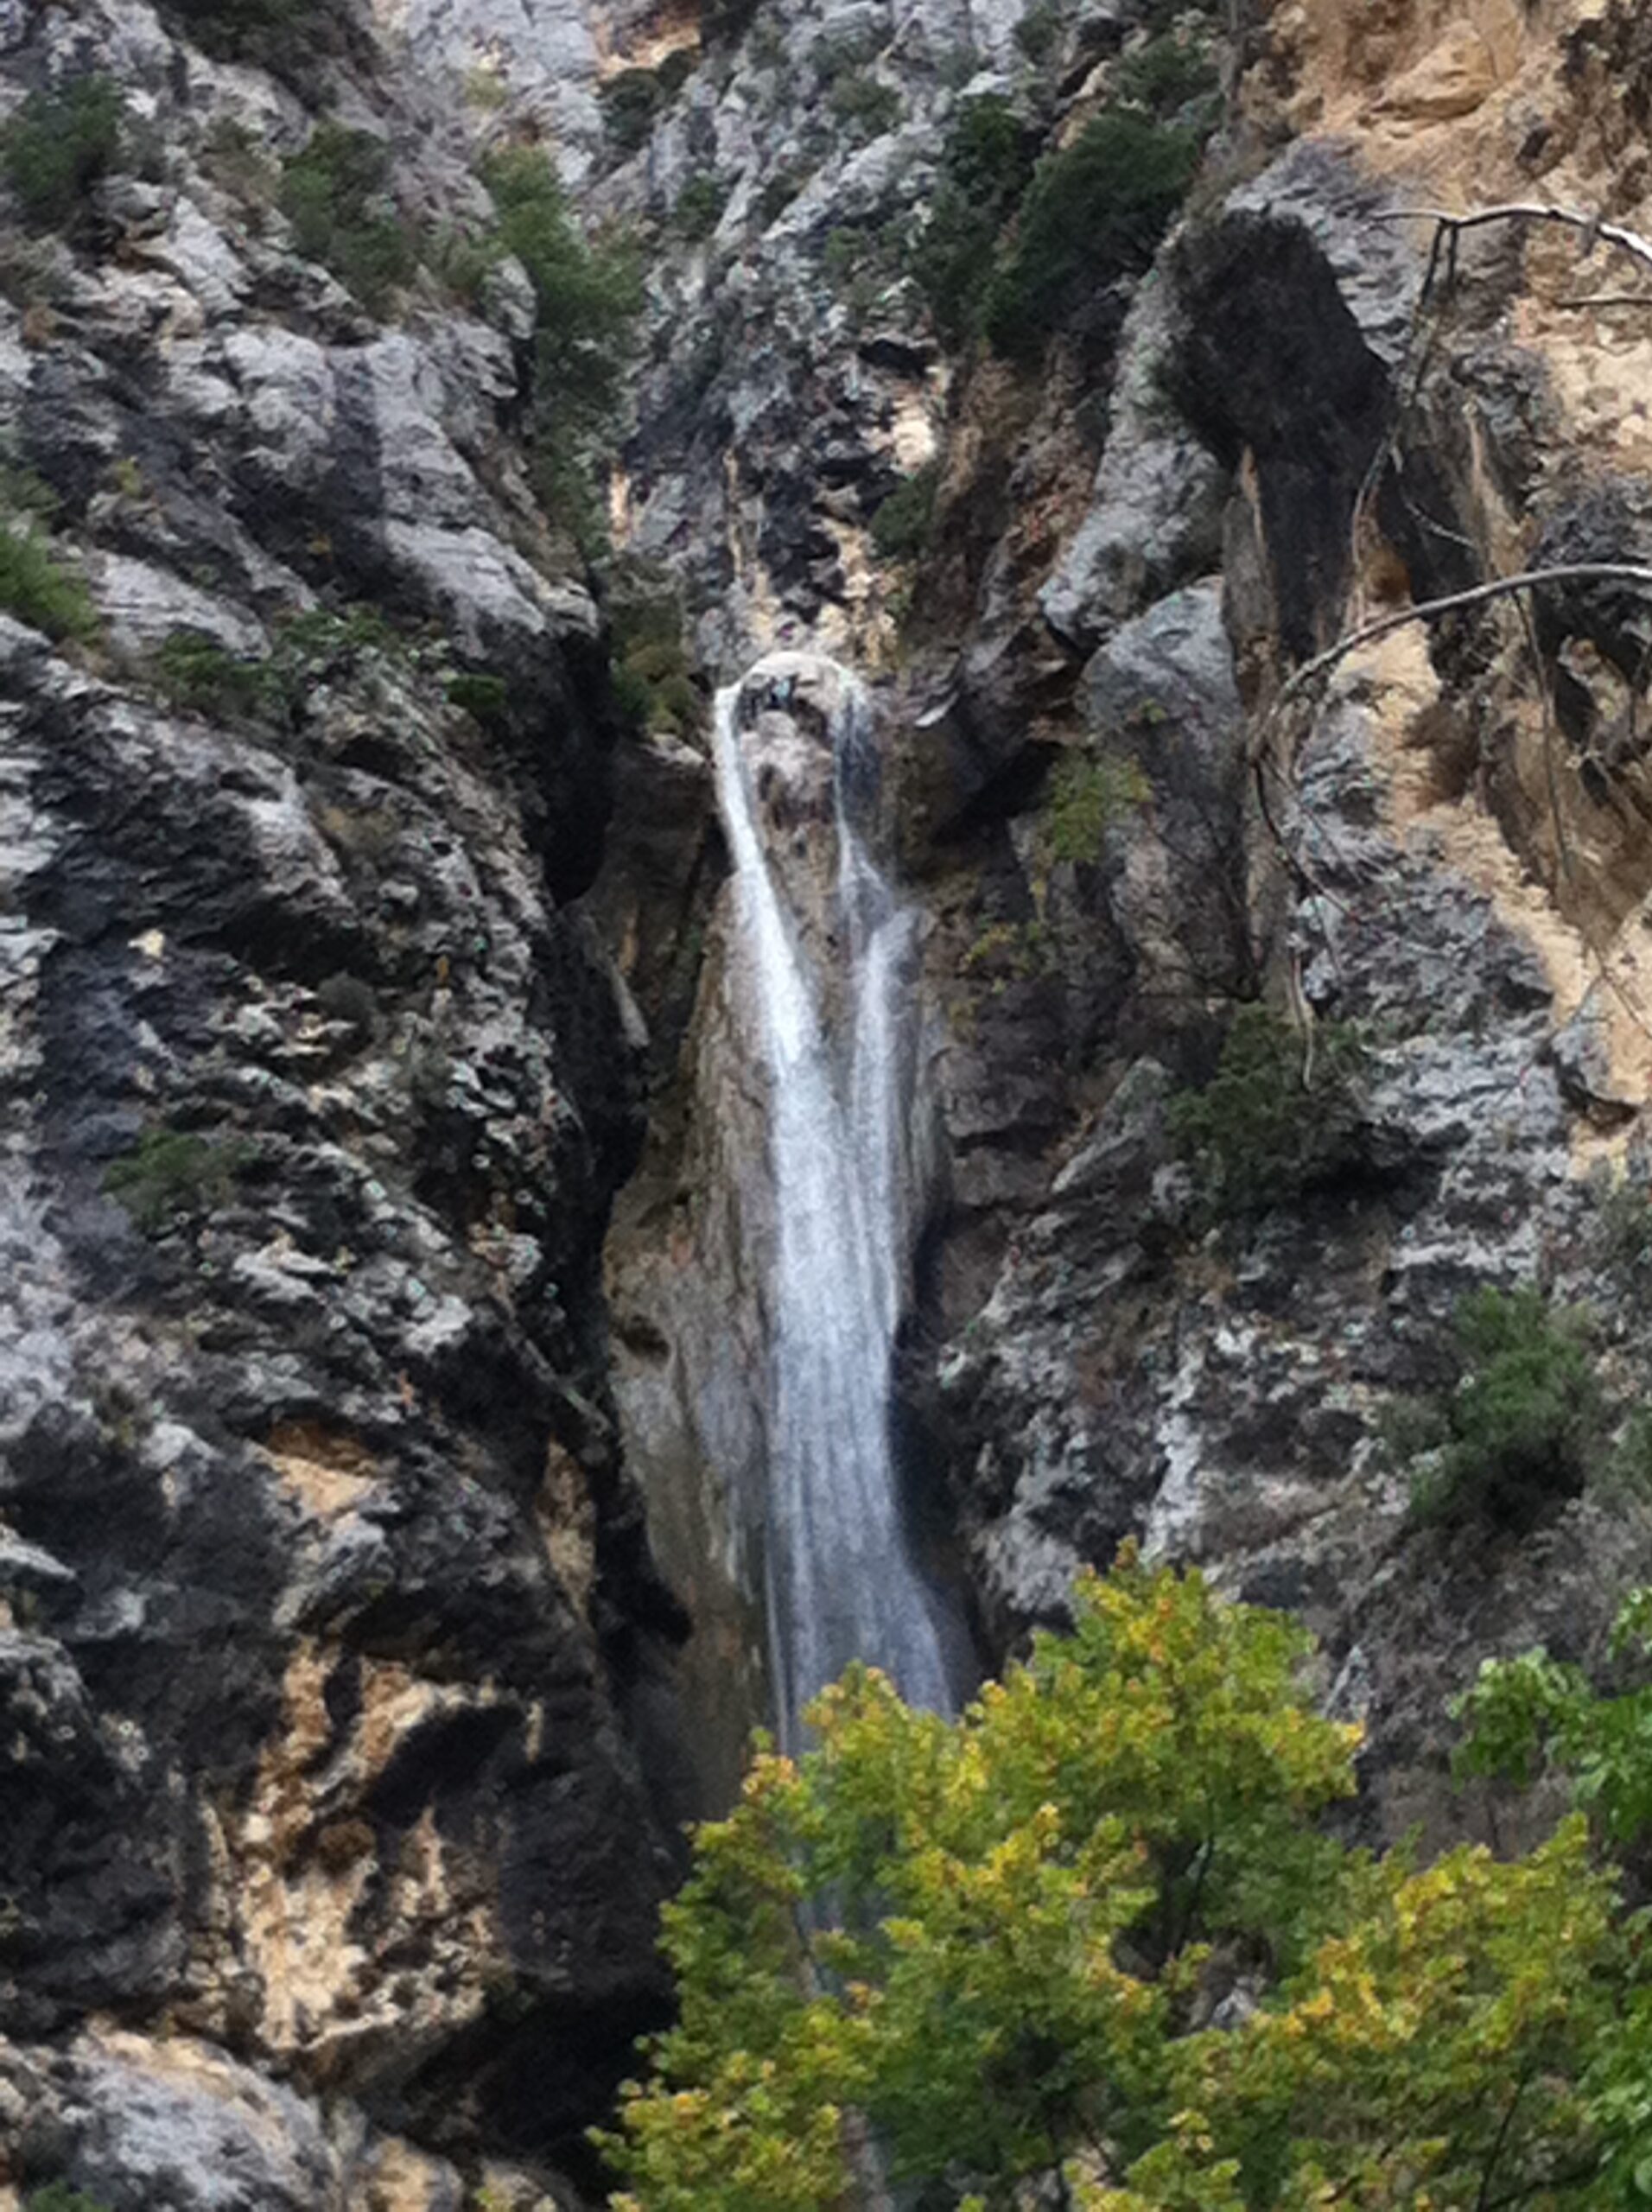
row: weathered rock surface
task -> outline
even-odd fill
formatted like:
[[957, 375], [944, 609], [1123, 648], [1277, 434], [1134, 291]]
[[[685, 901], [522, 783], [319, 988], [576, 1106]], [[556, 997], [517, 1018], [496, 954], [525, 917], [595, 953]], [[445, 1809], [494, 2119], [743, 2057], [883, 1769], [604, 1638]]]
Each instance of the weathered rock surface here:
[[[651, 307], [614, 507], [620, 541], [683, 588], [704, 670], [728, 677], [770, 643], [806, 639], [880, 672], [893, 842], [923, 919], [929, 1090], [947, 1154], [902, 1356], [905, 1454], [926, 1510], [945, 1500], [996, 1658], [1130, 1534], [1308, 1617], [1327, 1638], [1326, 1696], [1369, 1721], [1371, 1825], [1471, 1819], [1444, 1784], [1445, 1702], [1484, 1653], [1536, 1639], [1587, 1659], [1622, 1586], [1652, 1566], [1645, 1503], [1592, 1481], [1531, 1533], [1477, 1541], [1414, 1525], [1383, 1406], [1437, 1378], [1455, 1299], [1484, 1281], [1590, 1301], [1617, 1387], [1644, 1384], [1643, 1280], [1602, 1230], [1601, 1189], [1646, 1154], [1644, 610], [1611, 588], [1564, 594], [1383, 641], [1295, 715], [1269, 718], [1280, 678], [1349, 620], [1534, 560], [1647, 556], [1646, 348], [1541, 238], [1486, 234], [1436, 268], [1406, 205], [1538, 191], [1648, 226], [1644, 27], [1631, 7], [1490, 8], [1473, 54], [1447, 0], [1242, 11], [1227, 132], [1149, 278], [1104, 286], [1036, 373], [945, 347], [905, 266], [951, 126], [971, 99], [1007, 94], [1035, 151], [1080, 126], [1147, 11], [1080, 3], [1046, 26], [1013, 0], [778, 0], [756, 16], [576, 0], [363, 0], [281, 77], [197, 52], [149, 0], [0, 8], [0, 107], [86, 67], [116, 74], [146, 131], [72, 239], [29, 245], [0, 280], [0, 437], [57, 498], [56, 543], [102, 612], [90, 651], [0, 621], [0, 1700], [11, 1756], [0, 1828], [0, 2189], [62, 2177], [118, 2212], [458, 2206], [480, 2183], [521, 2212], [561, 2181], [663, 1990], [652, 1942], [674, 1816], [726, 1796], [764, 1691], [749, 1534], [762, 1318], [742, 1269], [766, 1101], [732, 1083], [722, 854], [703, 752], [680, 733], [618, 737], [597, 606], [533, 504], [517, 435], [533, 334], [524, 272], [505, 264], [467, 309], [423, 275], [386, 322], [298, 257], [243, 138], [283, 156], [327, 109], [387, 138], [402, 212], [436, 228], [480, 204], [470, 158], [495, 132], [539, 124], [588, 214], [645, 224]], [[1256, 995], [1368, 1035], [1357, 1160], [1299, 1202], [1212, 1227], [1166, 1109], [1211, 1066], [1233, 1000]], [[868, 525], [891, 490], [933, 461], [938, 502], [911, 612]], [[156, 660], [180, 631], [264, 670], [255, 686], [190, 695]], [[1073, 761], [1105, 766], [1103, 819], [1088, 851], [1053, 830]], [[455, 674], [504, 682], [483, 725], [448, 696]]]
[[[109, 71], [167, 149], [149, 180], [112, 175], [73, 245], [56, 244], [53, 311], [0, 301], [0, 431], [58, 498], [57, 554], [83, 569], [105, 623], [95, 647], [67, 652], [13, 620], [0, 626], [6, 915], [0, 979], [0, 1207], [7, 1260], [0, 1286], [0, 1694], [10, 1754], [0, 1825], [0, 2158], [23, 2187], [60, 2176], [112, 2208], [456, 2204], [488, 2158], [526, 2161], [549, 2190], [664, 1999], [654, 1923], [671, 1863], [632, 1745], [626, 1705], [651, 1643], [678, 1633], [622, 1465], [608, 1385], [599, 1255], [610, 1196], [640, 1143], [640, 1048], [591, 925], [566, 902], [594, 875], [608, 817], [613, 729], [595, 613], [581, 579], [553, 559], [511, 434], [522, 372], [510, 334], [424, 296], [385, 329], [292, 251], [279, 216], [219, 180], [227, 124], [290, 150], [308, 118], [288, 86], [192, 51], [140, 0], [10, 13], [0, 34], [0, 98], [89, 68]], [[305, 92], [398, 138], [418, 102], [391, 53], [362, 46]], [[221, 650], [198, 694], [177, 690], [154, 657], [181, 632]], [[408, 191], [470, 190], [438, 139], [403, 180]], [[467, 668], [505, 687], [485, 728], [446, 696]]]

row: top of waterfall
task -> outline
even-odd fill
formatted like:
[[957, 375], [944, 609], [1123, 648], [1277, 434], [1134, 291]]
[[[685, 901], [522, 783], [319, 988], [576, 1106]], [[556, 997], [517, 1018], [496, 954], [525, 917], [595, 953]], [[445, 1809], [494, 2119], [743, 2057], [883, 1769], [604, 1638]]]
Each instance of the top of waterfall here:
[[802, 706], [818, 720], [822, 736], [834, 756], [839, 805], [863, 820], [875, 807], [879, 778], [879, 759], [870, 691], [858, 672], [823, 653], [813, 650], [785, 648], [772, 652], [754, 663], [733, 688], [732, 728], [750, 729], [765, 712], [779, 713], [801, 728], [810, 718], [797, 712]]
[[785, 710], [799, 694], [836, 732], [845, 721], [870, 721], [870, 702], [866, 685], [856, 671], [823, 653], [810, 650], [785, 648], [771, 652], [753, 664], [736, 685], [742, 721], [768, 707]]

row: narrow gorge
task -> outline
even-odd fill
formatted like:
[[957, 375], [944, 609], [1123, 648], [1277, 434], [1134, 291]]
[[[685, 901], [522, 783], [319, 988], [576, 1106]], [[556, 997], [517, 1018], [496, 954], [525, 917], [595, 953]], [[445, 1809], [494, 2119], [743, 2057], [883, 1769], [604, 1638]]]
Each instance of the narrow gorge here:
[[[1528, 1651], [1619, 1681], [1618, 1605], [1652, 1575], [1652, 908], [1647, 691], [1652, 639], [1652, 19], [1636, 0], [0, 0], [0, 2212], [587, 2212], [614, 2186], [591, 2139], [676, 2001], [658, 1929], [689, 1861], [684, 1828], [734, 1804], [755, 1727], [797, 1751], [809, 1699], [858, 1658], [940, 1716], [1071, 1618], [1075, 1580], [1131, 1544], [1307, 1625], [1315, 1711], [1361, 1730], [1349, 1840], [1525, 1848], [1540, 1813], [1453, 1767], [1456, 1700], [1486, 1662]], [[1496, 1331], [1566, 1399], [1540, 1441], [1475, 1461], [1463, 1428]], [[1059, 2162], [1004, 2204], [1077, 2204]]]

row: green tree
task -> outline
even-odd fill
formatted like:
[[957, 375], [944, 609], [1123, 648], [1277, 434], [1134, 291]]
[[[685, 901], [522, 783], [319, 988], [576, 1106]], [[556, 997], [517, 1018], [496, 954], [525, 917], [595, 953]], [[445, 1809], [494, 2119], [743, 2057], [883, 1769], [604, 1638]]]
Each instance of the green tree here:
[[603, 446], [613, 431], [644, 292], [640, 265], [634, 251], [623, 240], [587, 240], [570, 214], [560, 181], [543, 149], [520, 145], [499, 148], [486, 158], [480, 172], [498, 211], [498, 242], [523, 264], [534, 289], [538, 310], [535, 339], [534, 473], [538, 496], [588, 547], [600, 538], [602, 521], [593, 481]]
[[[1566, 1777], [1575, 1802], [1617, 1846], [1638, 1842], [1652, 1832], [1652, 1683], [1642, 1682], [1607, 1696], [1598, 1692], [1581, 1667], [1556, 1661], [1541, 1646], [1511, 1659], [1485, 1661], [1474, 1684], [1452, 1709], [1468, 1730], [1458, 1764], [1465, 1776], [1503, 1776], [1524, 1787], [1548, 1772]], [[1630, 1592], [1618, 1611], [1609, 1640], [1610, 1656], [1620, 1667], [1643, 1665], [1652, 1655], [1652, 1589]]]
[[1009, 99], [994, 92], [965, 103], [948, 134], [925, 225], [912, 251], [912, 272], [944, 340], [956, 345], [974, 333], [992, 272], [998, 236], [1026, 185], [1031, 170], [1025, 130]]
[[329, 268], [374, 314], [382, 313], [396, 289], [410, 283], [418, 261], [416, 232], [402, 218], [392, 194], [392, 154], [384, 140], [331, 119], [319, 123], [304, 149], [285, 165], [281, 189], [282, 207], [292, 223], [298, 252]]
[[1013, 246], [994, 273], [983, 305], [984, 328], [994, 349], [1014, 359], [1035, 359], [1047, 336], [1075, 308], [1084, 291], [1147, 266], [1191, 181], [1202, 151], [1203, 134], [1194, 126], [1161, 123], [1131, 108], [1116, 108], [1098, 115], [1073, 143], [1041, 160], [1020, 210]]
[[[1300, 1681], [1310, 1639], [1283, 1616], [1220, 1600], [1199, 1575], [1145, 1568], [1128, 1552], [1111, 1575], [1080, 1583], [1071, 1636], [1049, 1637], [954, 1723], [907, 1708], [880, 1675], [855, 1669], [813, 1708], [816, 1747], [797, 1764], [762, 1752], [732, 1818], [699, 1831], [691, 1878], [666, 1917], [681, 2016], [652, 2045], [653, 2078], [629, 2087], [608, 2153], [626, 2183], [620, 2212], [831, 2212], [860, 2202], [868, 2160], [926, 2207], [1013, 2207], [1039, 2177], [1051, 2201], [1109, 2212], [1303, 2212], [1310, 2209], [1606, 2205], [1633, 2163], [1639, 2126], [1607, 2093], [1630, 2078], [1638, 2021], [1633, 1948], [1579, 1821], [1513, 1866], [1465, 1847], [1420, 1871], [1403, 1853], [1375, 1860], [1331, 1839], [1318, 1816], [1351, 1790], [1358, 1732], [1317, 1715]], [[1237, 2025], [1210, 2024], [1211, 2002], [1236, 1980], [1258, 1993]]]

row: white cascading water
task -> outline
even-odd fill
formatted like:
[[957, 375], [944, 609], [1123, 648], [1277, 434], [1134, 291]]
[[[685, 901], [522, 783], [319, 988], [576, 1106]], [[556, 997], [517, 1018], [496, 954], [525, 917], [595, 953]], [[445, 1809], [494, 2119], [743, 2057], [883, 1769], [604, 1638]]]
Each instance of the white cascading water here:
[[[912, 1039], [908, 1014], [912, 918], [899, 907], [855, 822], [850, 790], [875, 766], [867, 702], [857, 680], [820, 656], [772, 655], [719, 695], [715, 723], [719, 795], [733, 855], [750, 1018], [768, 1073], [774, 1232], [768, 1295], [771, 1370], [767, 1383], [768, 1468], [766, 1549], [770, 1641], [781, 1744], [796, 1748], [802, 1707], [853, 1658], [882, 1667], [909, 1701], [942, 1711], [954, 1707], [947, 1611], [912, 1564], [901, 1520], [889, 1428], [893, 1358], [909, 1264], [913, 1206], [908, 1141]], [[838, 857], [827, 942], [837, 948], [842, 1014], [832, 1023], [765, 838], [741, 732], [741, 701], [783, 696], [791, 684], [809, 684], [829, 702]]]

